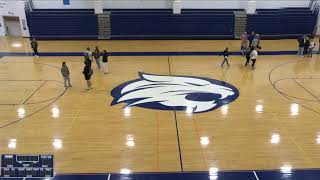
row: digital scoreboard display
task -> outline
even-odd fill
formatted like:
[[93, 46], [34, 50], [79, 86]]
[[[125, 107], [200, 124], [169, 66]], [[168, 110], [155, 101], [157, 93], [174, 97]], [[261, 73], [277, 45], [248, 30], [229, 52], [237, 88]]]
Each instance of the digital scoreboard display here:
[[52, 155], [17, 155], [8, 154], [4, 155], [1, 155], [1, 177], [8, 178], [22, 178], [27, 177], [31, 178], [52, 177], [54, 176], [54, 156]]

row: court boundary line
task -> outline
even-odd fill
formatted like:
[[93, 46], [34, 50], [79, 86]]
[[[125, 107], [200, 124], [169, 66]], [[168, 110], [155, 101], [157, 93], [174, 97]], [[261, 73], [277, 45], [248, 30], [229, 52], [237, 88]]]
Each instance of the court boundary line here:
[[21, 104], [24, 105], [29, 99], [33, 97], [34, 94], [35, 96], [35, 92], [36, 93], [45, 85], [47, 81], [44, 81], [31, 95]]
[[[320, 100], [314, 99], [316, 100], [302, 98], [290, 95], [285, 92], [281, 91], [280, 91], [282, 94], [288, 97], [299, 100], [303, 101], [312, 102], [320, 103]], [[299, 79], [303, 80], [307, 79], [306, 80], [316, 79], [314, 80], [320, 80], [320, 78], [281, 78], [283, 79], [279, 79], [275, 81], [274, 82], [275, 87], [277, 88], [277, 84], [281, 81], [286, 80], [292, 80], [296, 79], [299, 80]]]
[[[109, 56], [217, 56], [222, 52], [212, 51], [190, 51], [170, 52], [171, 51], [164, 52], [158, 51], [160, 52], [145, 52], [141, 51], [139, 52], [109, 52]], [[79, 52], [73, 51], [75, 52], [41, 52], [40, 51], [39, 56], [83, 56], [83, 52]], [[286, 51], [262, 51], [258, 54], [260, 55], [296, 55], [297, 51], [288, 50]], [[28, 52], [0, 52], [0, 56], [25, 56], [32, 57], [34, 53]], [[232, 52], [228, 52], [233, 56], [242, 56], [240, 52], [234, 51]], [[317, 54], [316, 50], [313, 54]]]
[[256, 180], [259, 180], [258, 175], [257, 177], [256, 171], [253, 171], [254, 177], [255, 175]]
[[[42, 111], [56, 102], [66, 93], [69, 88], [65, 88], [63, 92], [58, 96], [52, 99], [53, 101], [50, 103], [41, 108], [30, 114], [22, 118], [20, 118], [4, 125], [0, 126], [0, 129], [3, 129], [12, 125], [19, 123], [19, 122], [28, 118]], [[9, 62], [12, 63], [27, 63], [38, 64], [48, 66], [53, 68], [60, 69], [58, 66], [51, 65], [49, 64], [34, 62]], [[44, 81], [42, 80], [28, 80], [31, 81]], [[52, 80], [58, 82], [63, 83], [63, 82], [56, 80]], [[16, 81], [21, 81], [19, 80], [13, 80]], [[4, 81], [8, 81], [6, 80], [1, 80]], [[49, 80], [44, 80], [47, 81]], [[7, 61], [6, 63], [8, 63]]]
[[[63, 82], [62, 81], [54, 80], [10, 80], [12, 79], [8, 80], [0, 79], [0, 82], [6, 81], [10, 82], [12, 81], [14, 82], [19, 81], [24, 82], [24, 81], [28, 82], [32, 81], [36, 82], [37, 81], [42, 82], [40, 81], [55, 82], [63, 84]], [[49, 99], [47, 99], [40, 101], [25, 103], [24, 105], [31, 105], [38, 104], [50, 101], [55, 99], [64, 92], [62, 91], [63, 92], [54, 97]], [[21, 103], [13, 103], [1, 104], [0, 102], [0, 106], [15, 106], [22, 105]]]
[[284, 94], [278, 89], [277, 88], [276, 86], [275, 88], [275, 84], [277, 80], [276, 79], [273, 83], [271, 76], [274, 71], [280, 67], [288, 64], [300, 62], [305, 61], [303, 60], [297, 60], [295, 61], [283, 63], [279, 65], [274, 67], [269, 73], [269, 81], [271, 85], [278, 93], [279, 94], [281, 95], [290, 101], [297, 104], [302, 107], [319, 115], [320, 115], [320, 112], [314, 110], [308, 107], [303, 105], [292, 99]]
[[65, 94], [68, 89], [67, 87], [62, 94], [58, 96], [55, 100], [45, 106], [34, 112], [23, 118], [18, 118], [20, 119], [11, 122], [5, 125], [1, 126], [0, 125], [0, 129], [2, 129], [15, 124], [32, 116], [40, 112], [50, 106], [56, 102]]
[[[180, 164], [180, 168], [182, 172], [184, 172], [183, 163], [182, 154], [180, 140], [178, 121], [175, 107], [173, 107], [174, 116], [175, 120], [176, 131], [177, 139], [178, 148], [179, 152]], [[170, 56], [168, 56], [168, 65], [170, 77], [172, 75], [171, 66], [170, 60]]]
[[[169, 174], [174, 173], [178, 174], [195, 173], [207, 173], [210, 171], [184, 171], [186, 172], [176, 171], [158, 172], [142, 172], [136, 171], [138, 172], [132, 172], [129, 174]], [[225, 173], [240, 173], [244, 172], [249, 173], [253, 171], [265, 172], [269, 172], [276, 171], [281, 172], [281, 169], [277, 169], [273, 168], [275, 169], [262, 169], [260, 170], [256, 169], [238, 170], [222, 170], [218, 172]], [[112, 172], [102, 173], [104, 172], [98, 173], [89, 173], [83, 172], [85, 173], [66, 173], [56, 174], [57, 176], [62, 175], [101, 175], [112, 174], [116, 175], [117, 174], [122, 174], [118, 172]], [[292, 171], [320, 171], [320, 168], [294, 168], [296, 169], [292, 169]]]
[[297, 79], [292, 79], [293, 81], [304, 89], [312, 96], [316, 99], [318, 100], [316, 101], [320, 101], [320, 99], [312, 93], [306, 88], [301, 84], [300, 83], [295, 80]]

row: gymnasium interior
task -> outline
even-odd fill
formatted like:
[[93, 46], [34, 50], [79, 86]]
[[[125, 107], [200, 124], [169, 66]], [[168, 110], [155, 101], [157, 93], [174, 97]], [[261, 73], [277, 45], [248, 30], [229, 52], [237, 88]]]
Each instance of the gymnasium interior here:
[[319, 37], [320, 33], [319, 0], [0, 0], [0, 161], [1, 167], [0, 180], [29, 180], [33, 179], [48, 180], [316, 180], [320, 179], [320, 82]]

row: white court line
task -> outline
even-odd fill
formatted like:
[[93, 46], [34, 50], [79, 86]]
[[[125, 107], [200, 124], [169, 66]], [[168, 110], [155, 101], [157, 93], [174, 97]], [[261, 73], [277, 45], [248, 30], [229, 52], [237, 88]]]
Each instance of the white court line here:
[[108, 176], [107, 180], [110, 180], [111, 176], [111, 174], [108, 174]]
[[259, 179], [255, 171], [253, 171], [253, 172], [255, 176], [256, 180], [260, 180]]

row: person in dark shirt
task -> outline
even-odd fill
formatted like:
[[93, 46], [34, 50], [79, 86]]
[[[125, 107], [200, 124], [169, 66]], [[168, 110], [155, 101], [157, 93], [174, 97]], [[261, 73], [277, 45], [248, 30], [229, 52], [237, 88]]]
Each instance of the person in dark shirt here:
[[305, 38], [304, 47], [304, 53], [303, 53], [306, 57], [308, 55], [309, 45], [310, 47], [310, 42], [309, 37], [307, 37]]
[[248, 38], [249, 42], [249, 47], [251, 47], [252, 41], [253, 41], [255, 37], [255, 33], [253, 30]]
[[38, 52], [38, 43], [34, 37], [31, 42], [31, 48], [32, 48], [34, 52], [34, 56], [37, 57], [38, 57], [39, 53]]
[[304, 48], [304, 42], [305, 36], [302, 36], [298, 38], [298, 45], [299, 45], [298, 49], [297, 56], [303, 56]]
[[92, 88], [92, 84], [90, 80], [91, 80], [91, 75], [92, 77], [93, 72], [90, 65], [89, 64], [85, 64], [85, 66], [83, 72], [85, 79], [87, 83], [87, 90], [93, 89]]
[[219, 56], [223, 55], [224, 57], [224, 59], [221, 65], [222, 68], [225, 62], [226, 63], [227, 63], [228, 66], [230, 66], [228, 62], [229, 52], [228, 51], [228, 47], [226, 47], [226, 48]]
[[100, 56], [100, 51], [98, 47], [96, 45], [96, 47], [93, 54], [94, 57], [98, 68], [100, 71], [101, 67], [100, 62], [100, 58], [101, 54]]
[[251, 48], [247, 48], [246, 51], [246, 61], [245, 66], [247, 66], [249, 64], [250, 60], [250, 56], [252, 49]]
[[103, 68], [104, 74], [108, 74], [109, 73], [108, 66], [108, 54], [106, 50], [103, 50], [102, 66]]

